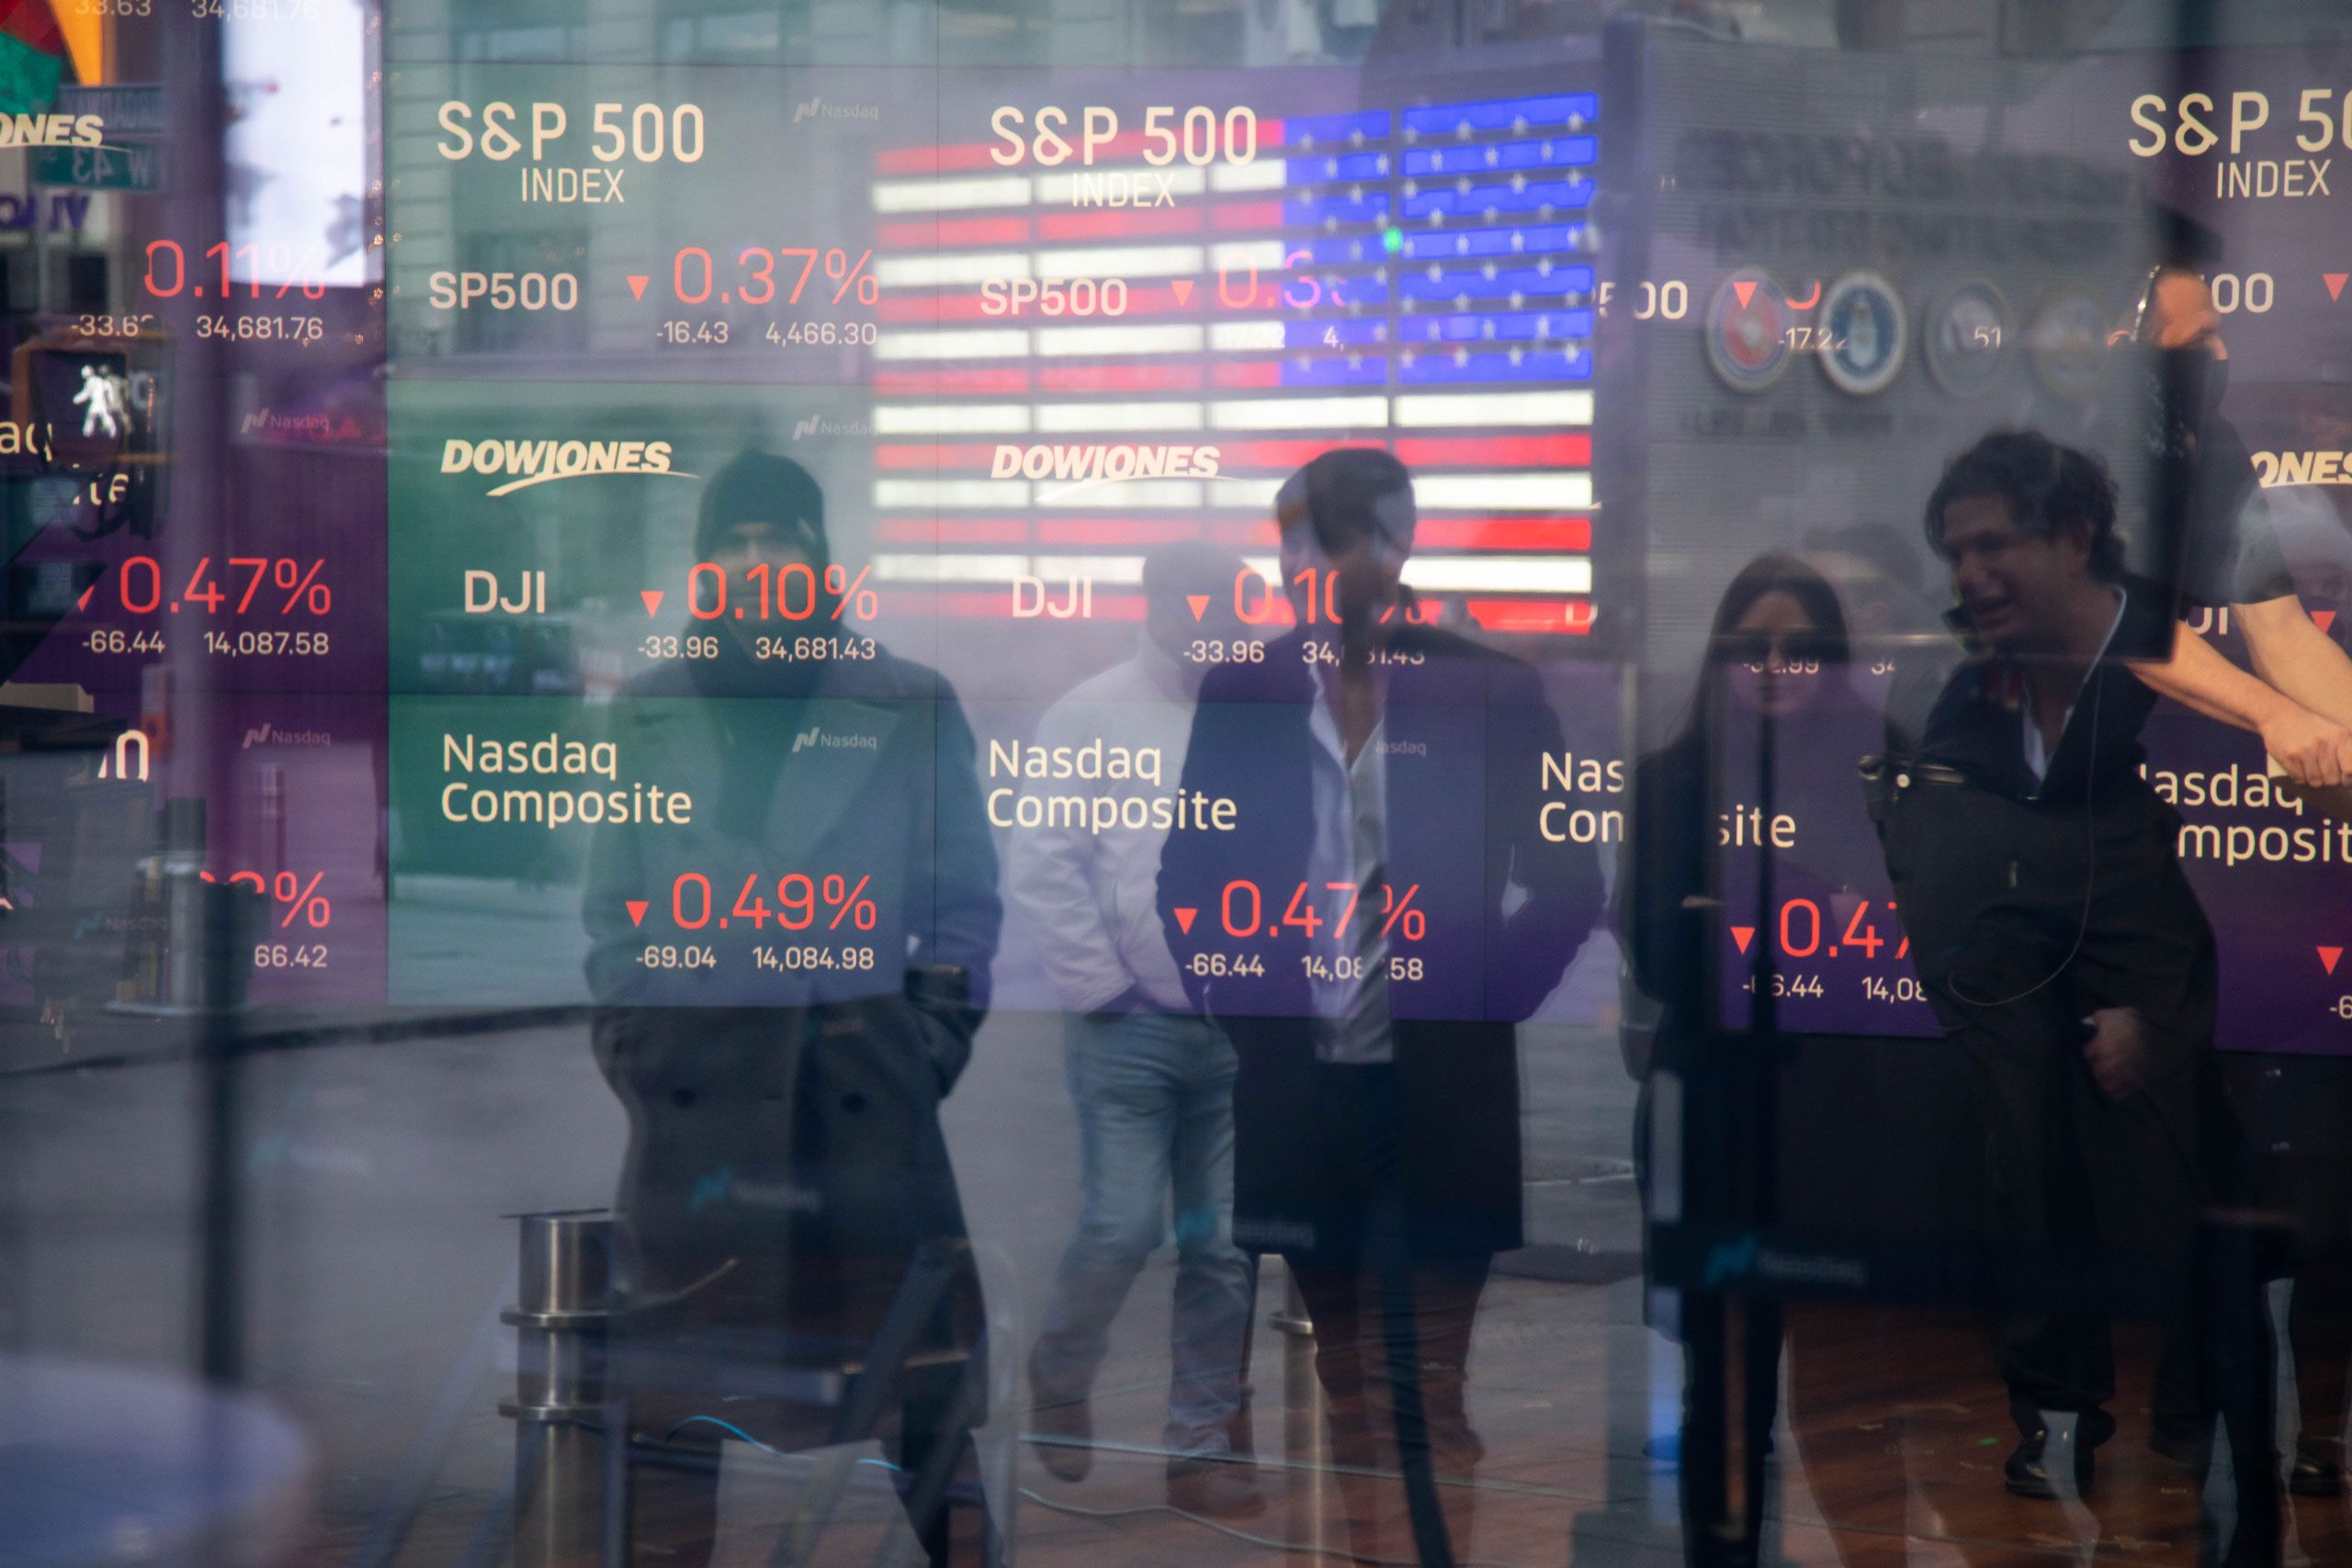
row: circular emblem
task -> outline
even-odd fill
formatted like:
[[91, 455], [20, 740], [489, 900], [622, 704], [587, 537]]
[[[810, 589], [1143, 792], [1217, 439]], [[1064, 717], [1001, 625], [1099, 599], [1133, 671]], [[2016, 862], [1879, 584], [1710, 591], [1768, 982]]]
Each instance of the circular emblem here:
[[2037, 380], [2054, 396], [2077, 403], [2089, 403], [2105, 391], [2110, 361], [2104, 344], [2107, 314], [2095, 296], [2081, 287], [2068, 287], [2045, 299], [2025, 336], [2029, 359]]
[[1727, 276], [1715, 292], [1709, 306], [1705, 341], [1709, 363], [1720, 379], [1734, 391], [1758, 393], [1774, 384], [1785, 371], [1792, 355], [1789, 339], [1790, 313], [1783, 292], [1770, 275], [1759, 269], [1743, 268]]
[[1905, 353], [1907, 332], [1904, 310], [1891, 287], [1877, 274], [1860, 270], [1838, 278], [1825, 294], [1817, 315], [1820, 363], [1825, 375], [1838, 389], [1855, 396], [1873, 395], [1884, 389], [1899, 373]]
[[1948, 393], [1966, 399], [1981, 395], [1993, 386], [2007, 367], [2015, 329], [2006, 299], [1991, 283], [1973, 278], [1949, 288], [1930, 309], [1923, 332], [1923, 353], [1929, 374]]

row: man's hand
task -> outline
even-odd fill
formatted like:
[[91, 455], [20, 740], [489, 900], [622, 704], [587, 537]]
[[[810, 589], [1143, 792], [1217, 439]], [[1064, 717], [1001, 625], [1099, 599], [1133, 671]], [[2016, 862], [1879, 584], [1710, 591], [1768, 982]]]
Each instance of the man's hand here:
[[2111, 1099], [2119, 1100], [2144, 1086], [2151, 1052], [2145, 1021], [2132, 1008], [2099, 1009], [2090, 1015], [2091, 1032], [2084, 1046], [2085, 1056], [2100, 1089]]
[[2352, 777], [2352, 731], [2296, 704], [2282, 702], [2261, 724], [2259, 733], [2265, 748], [2295, 782], [2309, 786], [2335, 786]]

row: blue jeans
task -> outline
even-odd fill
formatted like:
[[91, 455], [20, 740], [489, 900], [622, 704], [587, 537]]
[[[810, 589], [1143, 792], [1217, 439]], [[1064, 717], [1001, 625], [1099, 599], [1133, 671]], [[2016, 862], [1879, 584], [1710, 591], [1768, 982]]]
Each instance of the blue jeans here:
[[1199, 1018], [1141, 1012], [1106, 1019], [1080, 1015], [1066, 1020], [1066, 1066], [1080, 1131], [1083, 1210], [1061, 1258], [1030, 1371], [1041, 1395], [1074, 1399], [1089, 1393], [1106, 1351], [1109, 1326], [1144, 1263], [1163, 1239], [1163, 1205], [1171, 1190], [1178, 1268], [1171, 1330], [1171, 1371], [1166, 1446], [1182, 1454], [1219, 1453], [1230, 1450], [1229, 1421], [1241, 1404], [1240, 1362], [1253, 1292], [1250, 1260], [1232, 1245], [1234, 1048], [1221, 1032]]

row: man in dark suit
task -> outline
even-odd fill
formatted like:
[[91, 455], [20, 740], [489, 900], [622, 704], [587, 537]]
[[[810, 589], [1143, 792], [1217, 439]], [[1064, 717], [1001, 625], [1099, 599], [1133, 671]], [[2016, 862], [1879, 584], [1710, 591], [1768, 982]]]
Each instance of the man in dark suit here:
[[[1204, 804], [1195, 827], [1171, 834], [1161, 862], [1158, 905], [1191, 1002], [1224, 1028], [1237, 1049], [1235, 1242], [1283, 1254], [1314, 1318], [1318, 1374], [1329, 1400], [1332, 1459], [1353, 1472], [1400, 1464], [1416, 1545], [1424, 1563], [1453, 1561], [1433, 1471], [1468, 1472], [1482, 1451], [1463, 1400], [1471, 1325], [1493, 1254], [1522, 1245], [1515, 1029], [1552, 989], [1598, 916], [1603, 890], [1591, 847], [1545, 840], [1541, 828], [1543, 760], [1563, 745], [1533, 668], [1421, 622], [1401, 579], [1416, 525], [1410, 475], [1386, 452], [1343, 448], [1323, 454], [1286, 481], [1277, 498], [1283, 574], [1298, 624], [1258, 661], [1218, 668], [1204, 684], [1181, 787]], [[1343, 1470], [1355, 1551], [1378, 1556], [1376, 1483]], [[1383, 1410], [1394, 1420], [1395, 1459], [1381, 1457]]]
[[[2171, 606], [2158, 586], [2123, 575], [2113, 482], [2096, 459], [2027, 431], [1987, 435], [1950, 465], [1926, 507], [1928, 540], [1947, 562], [1972, 655], [1947, 680], [1917, 739], [1877, 784], [1883, 844], [1919, 977], [1951, 1043], [1965, 1053], [1979, 1087], [1991, 1256], [2009, 1306], [1998, 1327], [2000, 1363], [2021, 1441], [2004, 1467], [2007, 1486], [2022, 1496], [2052, 1497], [2046, 1412], [2074, 1412], [2076, 1486], [2091, 1490], [2094, 1449], [2114, 1432], [2115, 1372], [2103, 1298], [2120, 1295], [2165, 1322], [2164, 1352], [2154, 1381], [2152, 1448], [2201, 1472], [2224, 1376], [2243, 1382], [2256, 1357], [2222, 1340], [2199, 1344], [2189, 1267], [2196, 1218], [2234, 1136], [2222, 1121], [2211, 1074], [2218, 975], [2213, 934], [2177, 859], [2178, 819], [2142, 774], [2141, 727], [2156, 698], [2138, 662], [2170, 632]], [[2259, 1480], [2241, 1488], [2238, 1547], [2258, 1558], [2276, 1509]], [[2240, 1477], [2273, 1476], [2268, 1434], [2233, 1427]], [[2172, 662], [2215, 658], [2182, 627]], [[2257, 729], [2256, 716], [2213, 698], [2214, 716]]]

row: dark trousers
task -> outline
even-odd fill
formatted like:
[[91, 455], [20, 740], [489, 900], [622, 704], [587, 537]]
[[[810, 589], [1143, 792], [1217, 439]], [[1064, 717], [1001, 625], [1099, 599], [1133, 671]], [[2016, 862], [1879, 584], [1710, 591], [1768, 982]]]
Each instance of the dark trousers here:
[[[1466, 1363], [1478, 1301], [1489, 1275], [1489, 1254], [1416, 1258], [1411, 1248], [1400, 1158], [1395, 1067], [1383, 1065], [1346, 1068], [1331, 1076], [1362, 1118], [1366, 1180], [1347, 1245], [1284, 1255], [1313, 1322], [1317, 1374], [1326, 1397], [1331, 1453], [1349, 1513], [1351, 1544], [1361, 1556], [1380, 1557], [1378, 1520], [1385, 1482], [1361, 1472], [1396, 1470], [1400, 1475], [1417, 1554], [1424, 1565], [1451, 1565], [1454, 1552], [1436, 1489], [1437, 1475], [1466, 1476], [1484, 1455], [1465, 1404]], [[1466, 1532], [1468, 1493], [1458, 1490], [1453, 1517]]]

